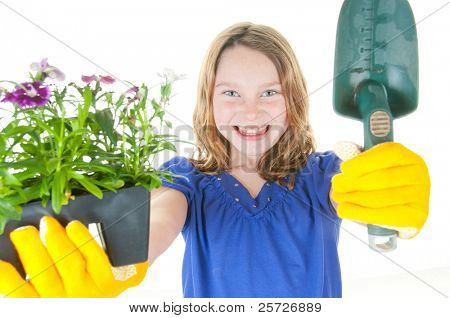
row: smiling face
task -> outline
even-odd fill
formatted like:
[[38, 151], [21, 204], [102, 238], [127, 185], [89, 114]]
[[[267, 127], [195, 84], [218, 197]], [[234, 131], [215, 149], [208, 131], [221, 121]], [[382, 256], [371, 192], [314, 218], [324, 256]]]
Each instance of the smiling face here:
[[[286, 107], [281, 84], [276, 67], [268, 57], [259, 51], [242, 46], [233, 47], [222, 51], [221, 59], [217, 68], [213, 98], [213, 108], [215, 123], [219, 131], [231, 144], [231, 150], [232, 166], [240, 166], [250, 162], [254, 164], [261, 155], [276, 143], [288, 127], [288, 121], [286, 113]], [[254, 128], [244, 131], [243, 128]]]

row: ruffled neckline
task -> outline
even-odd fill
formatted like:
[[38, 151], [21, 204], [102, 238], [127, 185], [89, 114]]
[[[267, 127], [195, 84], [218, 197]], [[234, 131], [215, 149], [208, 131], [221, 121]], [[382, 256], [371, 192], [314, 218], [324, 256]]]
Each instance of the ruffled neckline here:
[[[269, 185], [274, 187], [270, 197], [270, 201], [266, 203], [263, 207], [256, 208], [250, 211], [240, 203], [236, 201], [233, 197], [224, 187], [219, 179], [224, 173], [217, 175], [209, 175], [208, 179], [210, 183], [215, 189], [220, 196], [222, 202], [226, 203], [231, 206], [233, 211], [237, 213], [243, 217], [247, 219], [253, 220], [257, 220], [261, 218], [267, 214], [272, 213], [275, 209], [285, 198], [289, 190], [281, 186], [274, 182]], [[260, 192], [256, 198], [260, 197], [261, 192], [265, 190], [263, 188]], [[227, 175], [233, 177], [233, 179], [240, 183], [237, 179], [230, 175]], [[269, 183], [266, 181], [264, 187]], [[248, 190], [246, 195], [249, 195]]]

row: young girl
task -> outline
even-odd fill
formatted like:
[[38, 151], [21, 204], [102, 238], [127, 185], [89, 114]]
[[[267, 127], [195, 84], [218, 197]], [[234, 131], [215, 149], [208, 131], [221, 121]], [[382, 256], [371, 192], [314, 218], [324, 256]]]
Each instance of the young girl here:
[[[200, 73], [197, 105], [194, 112], [194, 126], [201, 160], [174, 157], [161, 167], [188, 178], [175, 178], [173, 184], [164, 180], [160, 193], [168, 187], [182, 192], [187, 202], [180, 207], [178, 216], [170, 213], [172, 220], [177, 220], [186, 243], [183, 265], [183, 291], [185, 297], [341, 297], [341, 281], [337, 247], [340, 222], [329, 200], [330, 179], [339, 169], [340, 160], [332, 151], [316, 154], [313, 135], [308, 120], [308, 103], [306, 85], [293, 51], [285, 39], [270, 27], [241, 23], [225, 30], [212, 42]], [[175, 202], [175, 191], [162, 194], [166, 205], [171, 196]]]
[[[181, 232], [186, 243], [183, 262], [182, 279], [184, 297], [341, 297], [342, 291], [338, 251], [338, 243], [341, 218], [367, 223], [387, 225], [398, 229], [415, 228], [417, 233], [425, 221], [428, 210], [429, 181], [426, 166], [420, 157], [397, 143], [387, 143], [377, 146], [344, 163], [333, 151], [316, 152], [314, 139], [308, 119], [308, 96], [305, 82], [293, 51], [284, 37], [271, 27], [249, 23], [237, 23], [224, 30], [215, 38], [208, 51], [200, 73], [197, 102], [193, 119], [198, 155], [197, 159], [176, 156], [159, 167], [179, 175], [170, 182], [163, 179], [161, 187], [152, 191], [149, 261], [138, 266], [124, 279], [117, 278], [117, 269], [111, 268], [104, 253], [82, 225], [76, 221], [70, 223], [64, 234], [52, 218], [44, 218], [46, 233], [43, 238], [52, 260], [63, 248], [53, 248], [64, 241], [68, 250], [71, 243], [78, 248], [87, 265], [85, 282], [74, 283], [74, 275], [66, 270], [76, 261], [55, 264], [62, 277], [62, 282], [55, 275], [40, 283], [22, 283], [26, 292], [15, 290], [16, 296], [60, 295], [48, 287], [50, 281], [58, 282], [62, 294], [69, 295], [114, 296], [131, 286], [138, 285], [145, 275], [148, 265], [164, 252]], [[12, 268], [0, 262], [0, 278], [4, 277], [3, 291], [22, 282]], [[16, 248], [24, 245], [19, 230], [14, 240]], [[413, 208], [405, 203], [418, 200], [422, 200]], [[24, 268], [34, 269], [25, 261]], [[334, 200], [330, 199], [332, 182]]]
[[[238, 23], [226, 29], [215, 38], [208, 51], [200, 73], [197, 102], [193, 118], [199, 160], [177, 156], [166, 162], [161, 167], [179, 175], [173, 182], [163, 181], [163, 186], [154, 192], [153, 199], [158, 208], [153, 210], [152, 219], [163, 218], [174, 225], [168, 242], [161, 243], [160, 248], [150, 252], [151, 263], [181, 231], [186, 244], [182, 272], [184, 297], [341, 297], [342, 291], [338, 251], [338, 242], [341, 219], [336, 212], [337, 203], [330, 200], [331, 178], [339, 172], [342, 161], [333, 151], [315, 152], [314, 139], [308, 119], [308, 96], [305, 82], [293, 51], [284, 37], [271, 27], [249, 23]], [[364, 211], [346, 207], [348, 219], [370, 222], [373, 218], [364, 216]], [[381, 158], [371, 152], [362, 166], [367, 168]], [[390, 224], [385, 216], [377, 224], [399, 225], [398, 221]], [[161, 233], [154, 231], [149, 241], [158, 240]], [[341, 188], [355, 183], [351, 181], [343, 184]], [[400, 149], [394, 142], [391, 148]], [[389, 156], [389, 151], [384, 149], [384, 155]], [[426, 189], [417, 190], [427, 194]]]

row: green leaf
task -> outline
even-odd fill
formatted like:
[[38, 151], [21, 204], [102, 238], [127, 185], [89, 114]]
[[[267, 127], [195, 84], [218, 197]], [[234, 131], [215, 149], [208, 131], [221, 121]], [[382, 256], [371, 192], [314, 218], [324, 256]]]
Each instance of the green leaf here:
[[160, 120], [162, 120], [165, 113], [165, 111], [163, 110], [161, 110], [157, 112], [156, 116], [160, 118]]
[[41, 143], [40, 135], [39, 134], [36, 130], [35, 128], [33, 131], [28, 134], [36, 141], [36, 143], [40, 145]]
[[78, 130], [80, 126], [79, 125], [79, 121], [76, 119], [71, 119], [70, 122], [72, 127], [72, 131], [76, 131]]
[[56, 169], [57, 165], [60, 160], [59, 158], [52, 158], [48, 160], [46, 164], [48, 174], [50, 174]]
[[40, 184], [33, 184], [32, 186], [22, 189], [18, 188], [16, 189], [18, 193], [15, 194], [4, 198], [2, 199], [5, 200], [13, 205], [17, 205], [29, 202], [30, 201], [39, 198], [39, 192]]
[[60, 138], [61, 133], [64, 133], [65, 129], [65, 121], [61, 121], [63, 120], [60, 118], [53, 118], [47, 121], [48, 123], [49, 124], [53, 126], [53, 133], [52, 131], [53, 137], [59, 142], [57, 143], [61, 142], [61, 136]]
[[119, 99], [117, 100], [115, 104], [116, 106], [117, 107], [122, 105], [125, 97], [125, 95], [120, 95]]
[[46, 206], [50, 198], [50, 196], [43, 196], [41, 202], [42, 207], [45, 208], [46, 208]]
[[12, 219], [13, 220], [20, 220], [21, 216], [21, 212], [22, 210], [20, 206], [15, 206], [5, 200], [1, 199], [0, 200], [0, 234], [1, 236], [4, 232], [5, 227], [8, 221]]
[[36, 128], [29, 126], [17, 126], [15, 127], [13, 126], [9, 128], [8, 127], [3, 130], [2, 133], [4, 138], [6, 138], [19, 134], [24, 134], [32, 131]]
[[15, 206], [6, 200], [4, 199], [0, 199], [0, 215], [4, 217], [6, 217], [10, 219], [14, 219], [19, 220], [20, 218], [20, 212], [19, 214]]
[[5, 167], [10, 168], [14, 168], [18, 169], [23, 168], [33, 169], [43, 174], [47, 173], [46, 172], [46, 169], [42, 162], [39, 159], [35, 158], [29, 158], [31, 159], [26, 159], [21, 161], [15, 162], [1, 162], [0, 164], [0, 168]]
[[67, 137], [68, 138], [77, 137], [81, 135], [82, 136], [87, 134], [90, 133], [90, 130], [86, 128], [77, 128], [77, 130], [71, 132]]
[[3, 154], [5, 152], [6, 148], [6, 143], [5, 139], [2, 132], [1, 134], [0, 132], [0, 154]]
[[108, 173], [113, 174], [115, 174], [115, 170], [107, 166], [90, 161], [89, 163], [77, 160], [76, 161], [70, 162], [63, 165], [63, 167], [70, 166], [74, 170], [83, 170], [88, 172], [92, 172], [96, 171]]
[[[20, 188], [17, 188], [15, 189], [17, 193], [20, 197], [22, 201], [20, 201], [20, 203], [24, 203], [29, 201], [29, 199], [27, 195], [27, 194], [24, 189]], [[12, 197], [8, 197], [8, 199], [10, 198]], [[16, 203], [19, 204], [19, 202]]]
[[104, 198], [103, 197], [103, 193], [102, 190], [95, 185], [90, 179], [83, 175], [77, 173], [73, 171], [68, 171], [68, 176], [76, 180], [89, 192], [94, 195], [100, 199]]
[[140, 101], [139, 100], [138, 108], [145, 109], [145, 107], [148, 95], [148, 88], [144, 85], [143, 85], [140, 87], [144, 90], [144, 94]]
[[86, 121], [92, 132], [93, 133], [95, 134], [100, 131], [100, 127], [98, 123], [96, 122], [94, 114], [90, 112], [87, 117]]
[[106, 182], [103, 182], [103, 180], [99, 181], [100, 180], [90, 179], [90, 181], [97, 185], [106, 189], [113, 192], [116, 192], [116, 188], [112, 187], [111, 185]]
[[158, 104], [154, 98], [151, 100], [151, 103], [153, 107], [154, 110], [157, 111], [161, 108], [159, 104]]
[[37, 147], [33, 144], [29, 143], [22, 143], [21, 146], [24, 151], [27, 152], [33, 156], [36, 156], [38, 152], [38, 151]]
[[176, 146], [170, 142], [164, 141], [166, 142], [162, 142], [161, 146], [164, 148], [162, 149], [171, 150], [175, 152], [177, 151]]
[[79, 127], [83, 127], [86, 119], [87, 118], [89, 113], [89, 109], [92, 103], [92, 92], [89, 86], [86, 86], [83, 91], [83, 93], [84, 105], [78, 104], [78, 113]]
[[173, 181], [171, 172], [166, 172], [162, 170], [159, 170], [158, 173], [160, 175], [160, 179], [161, 178], [167, 179], [170, 182], [172, 183]]
[[170, 128], [172, 128], [172, 123], [170, 121], [166, 120], [164, 121], [166, 125]]
[[100, 182], [106, 187], [117, 189], [123, 187], [125, 183], [124, 180], [114, 177], [109, 177], [102, 179]]
[[168, 100], [170, 97], [171, 92], [171, 88], [172, 88], [170, 83], [166, 84], [161, 86], [161, 95], [162, 99], [164, 99]]
[[153, 134], [153, 137], [155, 138], [162, 137], [160, 138], [171, 137], [177, 137], [177, 135], [169, 134]]
[[92, 91], [89, 86], [86, 86], [84, 89], [83, 93], [84, 103], [84, 109], [88, 109], [90, 106], [92, 102]]
[[54, 178], [52, 182], [51, 200], [53, 210], [58, 214], [60, 213], [62, 204], [62, 197], [63, 193], [61, 185], [62, 181], [61, 179], [63, 178], [60, 171], [56, 171], [54, 175]]
[[112, 94], [111, 92], [107, 92], [106, 94], [105, 92], [105, 98], [108, 104], [113, 104], [112, 98]]
[[48, 181], [47, 177], [43, 177], [45, 178], [42, 178], [40, 186], [40, 197], [43, 197], [45, 195], [50, 196]]
[[73, 138], [66, 138], [65, 143], [66, 141], [66, 148], [72, 152], [73, 153], [82, 145], [83, 141], [82, 137], [78, 136], [77, 136]]
[[14, 174], [18, 181], [21, 181], [33, 178], [38, 172], [33, 170], [24, 170], [26, 171], [19, 172]]
[[61, 190], [65, 191], [64, 190], [65, 186], [67, 182], [67, 173], [65, 169], [61, 169], [60, 174], [60, 186]]
[[158, 174], [161, 175], [170, 182], [173, 182], [173, 177], [180, 178], [182, 178], [189, 182], [189, 178], [185, 176], [180, 174], [176, 174], [172, 172], [168, 171], [160, 170], [158, 170]]
[[115, 131], [113, 126], [114, 124], [113, 116], [110, 109], [108, 108], [107, 108], [102, 110], [95, 113], [95, 118], [98, 123], [102, 129], [106, 134], [114, 146], [116, 146], [117, 142], [117, 135]]
[[67, 91], [67, 87], [66, 85], [62, 91], [61, 90], [60, 96], [63, 100], [65, 96]]
[[43, 121], [39, 118], [35, 116], [33, 118], [35, 121], [38, 127], [42, 129], [43, 130], [48, 132], [50, 136], [54, 136], [54, 131], [47, 123]]
[[8, 186], [12, 185], [21, 186], [22, 184], [15, 176], [11, 174], [5, 169], [0, 169], [0, 176], [4, 178], [3, 179], [4, 185]]
[[123, 157], [123, 155], [119, 154], [115, 154], [110, 152], [102, 151], [92, 151], [92, 150], [87, 153], [87, 154], [89, 157], [93, 157], [98, 156], [103, 160], [121, 160]]
[[153, 189], [160, 187], [162, 185], [162, 181], [159, 177], [152, 175], [150, 175], [151, 178], [150, 183], [150, 187]]
[[8, 219], [0, 214], [0, 234], [1, 236], [4, 232], [5, 227], [8, 220]]
[[80, 180], [84, 178], [84, 176], [78, 173], [77, 173], [74, 171], [69, 170], [68, 173], [69, 178], [75, 179], [76, 180]]

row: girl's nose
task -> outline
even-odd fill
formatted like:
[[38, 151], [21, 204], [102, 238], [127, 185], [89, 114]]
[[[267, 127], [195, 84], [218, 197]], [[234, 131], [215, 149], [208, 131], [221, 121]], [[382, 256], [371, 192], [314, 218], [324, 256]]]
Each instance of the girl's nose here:
[[249, 120], [253, 120], [256, 118], [257, 118], [259, 112], [260, 112], [258, 103], [255, 101], [244, 102], [244, 111], [246, 116]]

